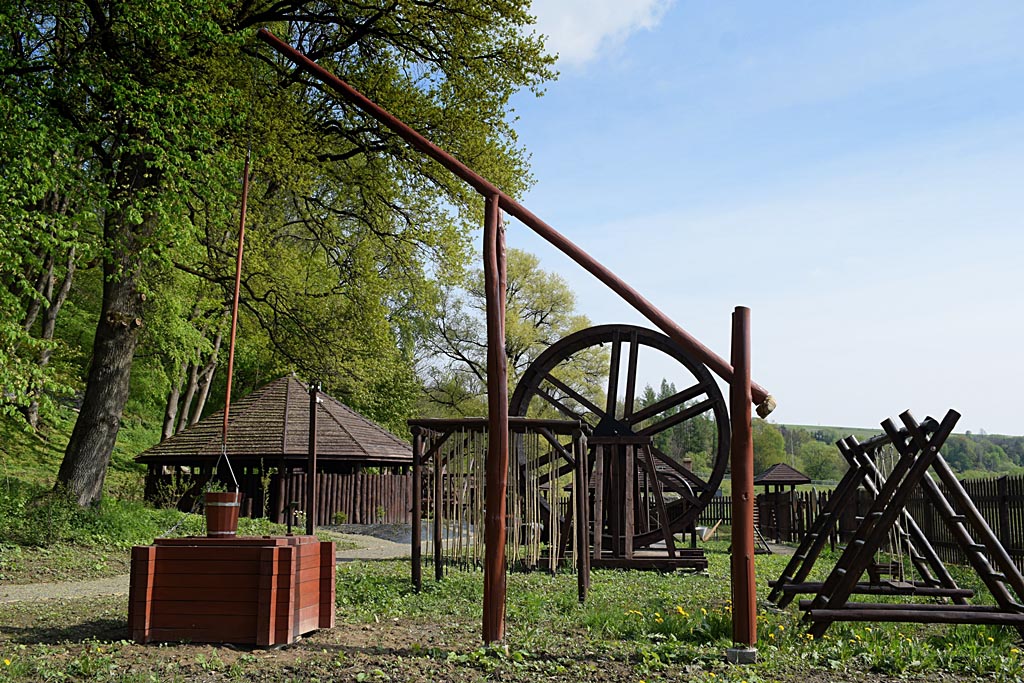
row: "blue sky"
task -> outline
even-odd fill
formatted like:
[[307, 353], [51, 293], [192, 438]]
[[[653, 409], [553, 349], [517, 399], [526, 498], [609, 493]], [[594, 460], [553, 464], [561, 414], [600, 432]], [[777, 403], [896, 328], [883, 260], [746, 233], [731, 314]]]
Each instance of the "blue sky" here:
[[[963, 414], [958, 430], [1024, 434], [1024, 312], [1020, 282], [1024, 229], [1024, 2], [865, 2], [851, 3], [661, 2], [649, 0], [533, 0], [539, 28], [559, 56], [560, 77], [540, 99], [524, 94], [514, 100], [521, 143], [530, 151], [536, 183], [523, 203], [600, 260], [706, 344], [727, 358], [730, 314], [736, 304], [752, 307], [754, 378], [776, 396], [780, 406], [771, 419], [791, 423], [870, 426], [909, 407], [919, 418], [954, 408]], [[615, 295], [520, 224], [511, 225], [508, 244], [539, 254], [543, 267], [566, 276], [593, 323], [645, 322]], [[673, 371], [652, 361], [645, 378], [652, 383]]]

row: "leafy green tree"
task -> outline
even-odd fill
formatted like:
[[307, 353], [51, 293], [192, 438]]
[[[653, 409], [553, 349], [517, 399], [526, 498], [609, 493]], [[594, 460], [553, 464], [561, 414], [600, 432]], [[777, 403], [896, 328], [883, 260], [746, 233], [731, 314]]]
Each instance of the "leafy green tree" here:
[[[254, 27], [273, 23], [285, 37], [514, 193], [526, 187], [525, 162], [507, 118], [508, 97], [523, 86], [534, 88], [552, 75], [539, 39], [523, 32], [530, 20], [523, 2], [476, 3], [463, 0], [377, 6], [348, 2], [240, 3], [151, 0], [147, 2], [16, 0], [0, 10], [0, 69], [9, 121], [38, 121], [36, 140], [52, 140], [67, 161], [52, 166], [76, 169], [96, 225], [96, 250], [102, 269], [102, 295], [82, 406], [57, 479], [81, 505], [97, 501], [129, 392], [131, 367], [147, 321], [149, 296], [178, 294], [153, 284], [171, 267], [220, 283], [228, 269], [217, 250], [236, 196], [241, 149], [251, 139], [257, 149], [263, 181], [254, 196], [254, 216], [268, 227], [264, 253], [318, 253], [327, 264], [307, 279], [295, 272], [281, 272], [288, 285], [307, 284], [306, 305], [292, 304], [293, 286], [247, 286], [249, 312], [271, 338], [275, 352], [299, 358], [292, 334], [339, 315], [357, 316], [349, 332], [376, 316], [363, 331], [367, 360], [387, 335], [403, 335], [402, 300], [385, 298], [364, 315], [358, 307], [383, 293], [370, 283], [361, 301], [348, 289], [346, 303], [322, 296], [325, 273], [381, 273], [412, 256], [412, 271], [422, 277], [434, 249], [456, 263], [465, 252], [466, 231], [480, 222], [479, 199], [367, 117], [356, 113], [252, 39]], [[41, 212], [28, 197], [19, 197], [18, 235], [27, 235]], [[38, 379], [26, 363], [4, 371], [15, 391]], [[338, 236], [378, 242], [365, 252], [351, 241], [353, 261], [339, 259]], [[28, 168], [35, 160], [29, 140], [20, 138], [10, 156]], [[4, 329], [15, 342], [0, 353], [18, 359], [23, 338], [5, 317]], [[381, 396], [400, 378], [387, 371], [374, 377]], [[16, 239], [1, 244], [20, 258], [26, 250]], [[391, 248], [395, 258], [375, 263], [371, 257]], [[287, 263], [267, 258], [265, 267], [289, 271]], [[355, 375], [349, 379], [352, 393], [366, 389]], [[320, 307], [308, 302], [318, 297], [333, 300]]]
[[842, 477], [847, 468], [847, 464], [835, 446], [831, 446], [817, 441], [811, 440], [802, 444], [797, 453], [799, 469], [811, 479], [817, 481], [823, 481], [836, 480]]
[[[486, 344], [485, 301], [482, 269], [470, 273], [465, 288], [452, 288], [444, 292], [425, 342], [422, 367], [428, 399], [437, 411], [448, 414], [484, 414], [486, 410]], [[575, 312], [575, 296], [562, 276], [542, 270], [538, 257], [513, 247], [507, 251], [506, 344], [510, 392], [514, 389], [523, 372], [546, 348], [566, 335], [589, 326], [589, 319]], [[596, 352], [578, 354], [570, 368], [560, 368], [561, 380], [580, 390], [583, 395], [594, 398], [608, 366], [607, 353]]]
[[773, 465], [787, 460], [785, 449], [785, 443], [782, 435], [777, 426], [761, 418], [754, 418], [752, 422], [752, 431], [754, 454], [754, 474], [759, 474]]

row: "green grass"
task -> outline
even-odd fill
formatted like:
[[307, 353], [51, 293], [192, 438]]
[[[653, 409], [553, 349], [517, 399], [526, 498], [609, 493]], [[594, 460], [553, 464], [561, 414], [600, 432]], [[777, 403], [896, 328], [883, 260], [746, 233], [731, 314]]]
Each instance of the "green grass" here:
[[[1024, 675], [1016, 633], [1000, 628], [901, 624], [835, 624], [821, 640], [808, 639], [796, 609], [778, 611], [762, 604], [758, 616], [758, 664], [742, 667], [727, 666], [722, 657], [731, 640], [728, 555], [712, 550], [708, 575], [594, 571], [590, 598], [582, 605], [577, 602], [575, 575], [515, 574], [508, 577], [507, 634], [503, 648], [490, 648], [480, 645], [482, 572], [452, 569], [441, 582], [426, 581], [422, 593], [412, 591], [407, 561], [339, 564], [337, 580], [338, 625], [280, 651], [239, 651], [204, 645], [139, 646], [127, 641], [125, 599], [105, 598], [0, 606], [0, 647], [1, 681], [70, 680], [146, 681], [150, 680], [257, 681], [323, 680], [366, 681], [632, 681], [671, 681], [992, 680], [1020, 680]], [[780, 572], [786, 557], [757, 556], [759, 595], [767, 594], [766, 581]]]

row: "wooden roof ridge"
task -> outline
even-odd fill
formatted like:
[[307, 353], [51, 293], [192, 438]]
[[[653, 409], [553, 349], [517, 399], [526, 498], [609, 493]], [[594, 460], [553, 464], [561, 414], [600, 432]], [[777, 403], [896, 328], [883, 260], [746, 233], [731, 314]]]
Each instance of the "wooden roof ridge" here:
[[369, 457], [374, 456], [367, 450], [365, 442], [352, 433], [352, 430], [342, 417], [331, 410], [333, 408], [343, 413], [346, 418], [357, 422], [393, 442], [398, 447], [405, 449], [411, 449], [409, 444], [389, 430], [366, 417], [335, 398], [325, 394], [321, 394], [324, 402], [317, 407], [322, 407], [324, 411], [337, 426], [341, 430], [356, 442], [360, 449]]
[[788, 464], [779, 462], [773, 465], [761, 473], [755, 476], [754, 481], [754, 485], [763, 484], [797, 484], [812, 483], [809, 477]]
[[[297, 457], [307, 453], [309, 418], [308, 386], [293, 375], [286, 375], [273, 380], [231, 404], [226, 452], [232, 458]], [[399, 437], [326, 393], [320, 392], [317, 405], [318, 427], [318, 451], [323, 458], [383, 463], [404, 463], [412, 458], [410, 445]], [[205, 418], [195, 425], [155, 445], [137, 456], [140, 461], [172, 463], [214, 457], [222, 453], [221, 438], [223, 414], [223, 409]]]

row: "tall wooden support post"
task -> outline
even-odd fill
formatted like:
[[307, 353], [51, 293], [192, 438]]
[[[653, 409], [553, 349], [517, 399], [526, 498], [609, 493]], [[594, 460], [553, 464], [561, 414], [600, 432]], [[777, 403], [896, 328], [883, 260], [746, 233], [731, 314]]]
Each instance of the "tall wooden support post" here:
[[411, 512], [412, 526], [411, 560], [412, 572], [412, 581], [415, 589], [418, 593], [422, 588], [422, 568], [421, 563], [422, 541], [422, 484], [423, 430], [419, 427], [412, 427], [413, 443], [412, 494], [412, 508]]
[[317, 488], [316, 484], [317, 460], [317, 405], [319, 401], [318, 395], [320, 388], [319, 382], [312, 381], [309, 386], [309, 395], [310, 399], [309, 408], [309, 430], [306, 487], [306, 516], [305, 533], [310, 536], [315, 533], [317, 509]]
[[587, 479], [587, 447], [585, 434], [580, 430], [573, 433], [573, 455], [576, 460], [576, 465], [574, 474], [576, 529], [576, 554], [578, 593], [578, 599], [580, 603], [585, 602], [590, 587], [590, 559], [588, 521], [589, 497], [589, 487]]
[[506, 591], [505, 558], [506, 534], [506, 503], [509, 449], [507, 374], [505, 350], [505, 308], [506, 276], [504, 231], [501, 222], [499, 195], [494, 194], [486, 197], [483, 255], [486, 305], [488, 412], [488, 450], [486, 463], [484, 596], [483, 601], [483, 641], [490, 643], [503, 640]]
[[727, 651], [727, 659], [733, 663], [753, 663], [756, 659], [756, 588], [755, 584], [753, 507], [755, 498], [754, 491], [750, 355], [750, 309], [737, 306], [732, 317], [732, 363], [734, 370], [730, 385], [730, 407], [732, 431], [731, 448], [731, 465], [733, 492], [732, 501], [732, 552], [731, 565], [733, 610], [732, 615], [734, 646]]

